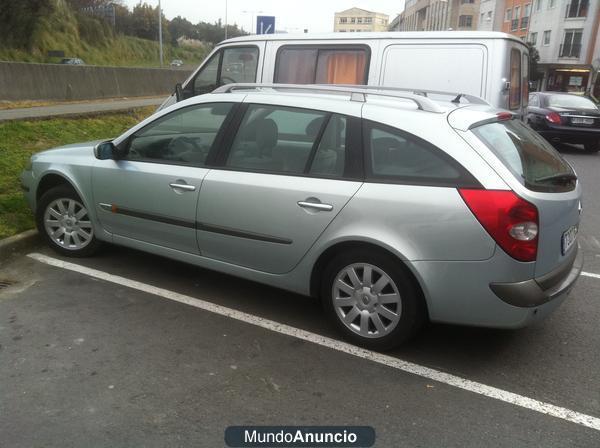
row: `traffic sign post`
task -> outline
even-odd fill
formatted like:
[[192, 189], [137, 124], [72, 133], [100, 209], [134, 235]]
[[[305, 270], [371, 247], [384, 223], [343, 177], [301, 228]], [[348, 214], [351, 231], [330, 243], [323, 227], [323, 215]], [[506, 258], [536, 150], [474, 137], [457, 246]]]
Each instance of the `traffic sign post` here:
[[256, 27], [256, 34], [274, 34], [275, 30], [275, 16], [257, 16]]

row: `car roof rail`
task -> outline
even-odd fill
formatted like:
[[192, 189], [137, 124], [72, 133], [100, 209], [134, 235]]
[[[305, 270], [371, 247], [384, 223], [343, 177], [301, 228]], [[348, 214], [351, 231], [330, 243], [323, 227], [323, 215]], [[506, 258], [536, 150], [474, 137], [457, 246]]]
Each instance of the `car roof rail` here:
[[214, 93], [230, 93], [239, 90], [252, 90], [269, 89], [287, 91], [313, 92], [318, 93], [327, 93], [350, 94], [350, 100], [365, 102], [367, 95], [389, 97], [413, 101], [420, 110], [436, 113], [443, 113], [444, 111], [440, 106], [423, 94], [416, 94], [408, 89], [391, 89], [386, 87], [357, 85], [343, 85], [305, 84], [301, 85], [291, 84], [237, 83], [222, 85], [211, 92]]
[[[430, 94], [439, 95], [443, 95], [453, 97], [451, 101], [452, 103], [459, 104], [461, 99], [463, 98], [467, 100], [472, 104], [486, 105], [491, 106], [491, 104], [480, 97], [474, 95], [462, 93], [454, 92], [409, 88], [398, 87], [378, 86], [368, 85], [370, 86], [358, 86], [367, 90], [376, 90], [397, 92], [410, 92], [416, 95], [420, 95], [426, 97]], [[354, 87], [356, 86], [343, 84], [342, 87]]]

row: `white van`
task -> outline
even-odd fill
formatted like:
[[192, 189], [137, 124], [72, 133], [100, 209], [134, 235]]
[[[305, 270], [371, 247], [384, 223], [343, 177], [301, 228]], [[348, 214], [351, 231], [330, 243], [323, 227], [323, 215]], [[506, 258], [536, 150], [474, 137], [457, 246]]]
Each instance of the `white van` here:
[[292, 35], [288, 34], [254, 35], [231, 39], [219, 43], [198, 68], [160, 108], [165, 107], [179, 100], [209, 92], [222, 85], [232, 83], [335, 84], [351, 84], [396, 87], [426, 91], [440, 91], [466, 94], [480, 97], [497, 107], [510, 110], [523, 117], [528, 97], [529, 59], [527, 46], [515, 36], [497, 32], [471, 32], [448, 31], [438, 32], [333, 33]]

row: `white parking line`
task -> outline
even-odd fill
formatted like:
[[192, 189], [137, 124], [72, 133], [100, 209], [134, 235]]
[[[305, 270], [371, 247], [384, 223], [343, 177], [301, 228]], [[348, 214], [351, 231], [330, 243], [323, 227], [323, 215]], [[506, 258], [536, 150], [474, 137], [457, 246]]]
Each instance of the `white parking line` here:
[[582, 276], [593, 277], [591, 278], [596, 278], [600, 279], [600, 274], [591, 273], [582, 271], [581, 274]]
[[85, 275], [189, 305], [204, 310], [312, 343], [357, 357], [368, 360], [393, 368], [481, 395], [532, 410], [581, 425], [595, 430], [600, 431], [600, 418], [595, 417], [530, 398], [430, 368], [358, 347], [330, 338], [274, 321], [178, 293], [90, 268], [57, 259], [40, 254], [33, 253], [28, 256], [40, 262], [56, 267], [80, 273]]

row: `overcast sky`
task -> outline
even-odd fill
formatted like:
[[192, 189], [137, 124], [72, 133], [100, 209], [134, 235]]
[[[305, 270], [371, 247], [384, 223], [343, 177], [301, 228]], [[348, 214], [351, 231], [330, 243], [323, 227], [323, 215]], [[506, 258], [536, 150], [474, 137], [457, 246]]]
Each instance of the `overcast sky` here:
[[[272, 15], [276, 17], [276, 29], [291, 32], [302, 32], [305, 28], [312, 32], [333, 32], [333, 22], [334, 12], [341, 11], [355, 6], [364, 9], [384, 13], [390, 15], [390, 22], [404, 7], [404, 0], [235, 0], [228, 0], [228, 23], [235, 23], [247, 30], [251, 27], [252, 15]], [[194, 23], [201, 21], [214, 22], [221, 18], [224, 22], [225, 16], [225, 0], [160, 0], [166, 18], [171, 19], [179, 15]], [[124, 0], [128, 6], [133, 7], [140, 0]], [[158, 0], [144, 0], [154, 6], [158, 5]]]

